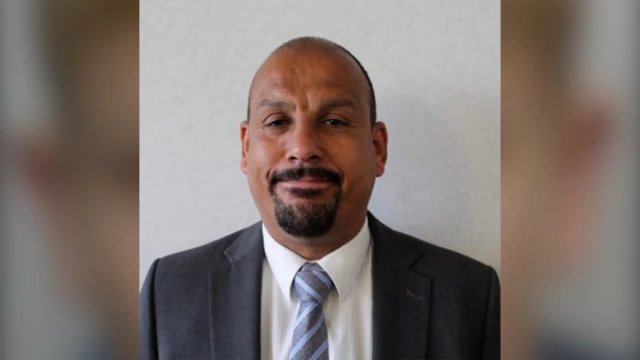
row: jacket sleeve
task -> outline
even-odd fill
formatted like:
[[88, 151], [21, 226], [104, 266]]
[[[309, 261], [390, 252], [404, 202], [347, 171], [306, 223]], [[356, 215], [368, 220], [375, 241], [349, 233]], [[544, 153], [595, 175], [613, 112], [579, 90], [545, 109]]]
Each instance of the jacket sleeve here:
[[488, 297], [486, 313], [483, 343], [482, 359], [500, 359], [500, 283], [496, 272], [492, 267], [490, 270], [490, 279], [488, 291]]
[[144, 282], [140, 295], [140, 339], [140, 360], [154, 360], [158, 359], [158, 352], [156, 328], [155, 299], [154, 293], [155, 277], [157, 267], [159, 260], [157, 259], [152, 264]]

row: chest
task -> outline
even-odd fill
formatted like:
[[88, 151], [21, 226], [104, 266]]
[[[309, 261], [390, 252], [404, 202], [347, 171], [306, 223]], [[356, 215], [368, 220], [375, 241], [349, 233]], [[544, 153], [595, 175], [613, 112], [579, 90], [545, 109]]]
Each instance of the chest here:
[[[342, 359], [371, 358], [372, 342], [372, 324], [373, 302], [372, 286], [370, 269], [364, 269], [363, 274], [358, 276], [358, 280], [355, 287], [348, 297], [341, 299], [335, 288], [322, 305], [322, 309], [326, 323], [329, 346], [328, 350], [330, 359]], [[266, 264], [263, 270], [261, 305], [261, 357], [267, 359], [288, 359], [297, 317], [300, 309], [300, 300], [291, 292], [288, 297], [278, 285], [269, 267]]]

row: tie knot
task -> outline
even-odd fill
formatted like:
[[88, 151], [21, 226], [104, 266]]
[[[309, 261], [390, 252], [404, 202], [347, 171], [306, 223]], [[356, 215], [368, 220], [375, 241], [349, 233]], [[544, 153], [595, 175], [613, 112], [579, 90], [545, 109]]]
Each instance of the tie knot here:
[[330, 278], [330, 277], [322, 267], [316, 263], [307, 263], [301, 267], [294, 279], [294, 290], [302, 302], [310, 301], [322, 303], [328, 295], [333, 287], [333, 283]]

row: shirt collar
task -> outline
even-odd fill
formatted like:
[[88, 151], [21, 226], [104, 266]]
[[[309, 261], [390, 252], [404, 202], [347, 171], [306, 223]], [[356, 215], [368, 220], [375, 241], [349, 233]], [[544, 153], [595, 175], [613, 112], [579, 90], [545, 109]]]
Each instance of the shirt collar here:
[[[348, 298], [356, 284], [357, 278], [368, 251], [371, 239], [366, 217], [363, 226], [357, 235], [344, 245], [317, 261], [330, 276], [338, 293], [340, 303]], [[285, 247], [273, 239], [263, 223], [262, 227], [265, 255], [274, 277], [287, 301], [291, 301], [293, 280], [300, 267], [308, 261], [289, 249]]]

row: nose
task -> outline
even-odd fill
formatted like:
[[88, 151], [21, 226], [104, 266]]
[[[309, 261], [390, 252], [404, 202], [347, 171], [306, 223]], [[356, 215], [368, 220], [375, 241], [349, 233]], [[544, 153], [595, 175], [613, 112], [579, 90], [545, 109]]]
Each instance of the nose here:
[[321, 162], [323, 158], [323, 153], [320, 139], [315, 130], [307, 124], [298, 124], [290, 134], [287, 156], [288, 160], [293, 164], [315, 164]]

